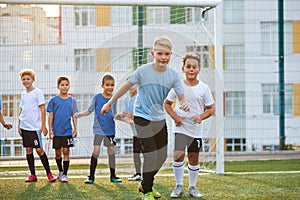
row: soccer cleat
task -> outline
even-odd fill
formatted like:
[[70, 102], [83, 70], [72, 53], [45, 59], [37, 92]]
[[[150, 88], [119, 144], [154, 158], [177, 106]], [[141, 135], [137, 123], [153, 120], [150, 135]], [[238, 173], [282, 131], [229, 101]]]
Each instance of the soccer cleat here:
[[63, 182], [68, 182], [68, 179], [67, 175], [63, 174], [60, 181]]
[[[153, 186], [152, 188], [152, 193], [155, 199], [156, 198], [160, 198], [161, 196], [161, 195]], [[144, 191], [143, 188], [142, 184], [140, 183], [139, 182], [138, 188], [139, 192], [143, 192]]]
[[25, 181], [26, 182], [37, 182], [37, 177], [35, 175], [31, 174]]
[[93, 180], [90, 176], [89, 179], [88, 178], [85, 182], [85, 184], [93, 184], [94, 182], [94, 178]]
[[63, 171], [60, 171], [58, 174], [57, 180], [60, 181], [61, 181], [63, 173]]
[[147, 192], [149, 193], [143, 194], [142, 200], [154, 200], [155, 199], [153, 193], [151, 192]]
[[183, 186], [181, 185], [177, 185], [174, 189], [170, 196], [172, 198], [178, 198], [182, 196], [184, 189], [183, 191]]
[[123, 181], [118, 177], [114, 176], [113, 176], [110, 177], [110, 182], [118, 183]]
[[133, 175], [132, 177], [128, 178], [128, 181], [141, 181], [142, 179], [141, 175], [137, 174]]
[[189, 187], [189, 195], [192, 197], [198, 197], [199, 198], [203, 196], [204, 195], [200, 194], [200, 192], [193, 186], [191, 187]]
[[56, 180], [56, 179], [51, 172], [47, 174], [48, 180], [51, 182], [55, 182]]

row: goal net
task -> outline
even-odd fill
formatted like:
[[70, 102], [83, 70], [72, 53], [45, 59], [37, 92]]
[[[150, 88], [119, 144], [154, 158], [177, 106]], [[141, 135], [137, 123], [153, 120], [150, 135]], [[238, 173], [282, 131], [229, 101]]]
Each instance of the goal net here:
[[[87, 109], [94, 94], [101, 91], [101, 80], [102, 76], [109, 73], [115, 77], [117, 90], [125, 81], [126, 77], [142, 64], [153, 61], [150, 52], [155, 37], [165, 35], [171, 39], [174, 47], [170, 66], [178, 71], [181, 78], [185, 78], [181, 71], [182, 62], [181, 58], [187, 52], [193, 51], [199, 54], [201, 58], [201, 70], [199, 79], [208, 85], [216, 98], [217, 87], [222, 87], [222, 76], [217, 69], [215, 55], [216, 50], [215, 21], [215, 8], [221, 0], [175, 1], [102, 1], [98, 0], [72, 1], [65, 0], [27, 1], [8, 0], [2, 2], [0, 10], [1, 15], [0, 19], [1, 29], [0, 36], [1, 62], [1, 92], [10, 98], [7, 105], [15, 128], [17, 125], [17, 109], [20, 99], [20, 94], [23, 88], [18, 79], [18, 72], [24, 68], [32, 68], [36, 73], [36, 80], [35, 85], [43, 90], [47, 102], [51, 96], [57, 95], [56, 79], [60, 74], [68, 75], [71, 79], [71, 86], [70, 93], [75, 96], [80, 111]], [[203, 121], [203, 147], [200, 154], [201, 170], [216, 171], [217, 142], [222, 134], [217, 128], [217, 121], [215, 116]], [[93, 144], [92, 124], [93, 115], [78, 120], [78, 137], [76, 141], [76, 147], [72, 149], [72, 154], [79, 157], [86, 157], [91, 155]], [[120, 156], [132, 156], [132, 134], [129, 126], [122, 122], [116, 122], [118, 144], [115, 152]], [[163, 167], [171, 167], [174, 144], [174, 138], [171, 128], [172, 119], [167, 118], [169, 133], [168, 159]], [[44, 138], [44, 145], [49, 155], [53, 155], [51, 140]], [[10, 134], [4, 137], [18, 142], [18, 135]], [[123, 98], [118, 101], [118, 110], [121, 111]], [[21, 155], [25, 152], [19, 151], [10, 156]]]

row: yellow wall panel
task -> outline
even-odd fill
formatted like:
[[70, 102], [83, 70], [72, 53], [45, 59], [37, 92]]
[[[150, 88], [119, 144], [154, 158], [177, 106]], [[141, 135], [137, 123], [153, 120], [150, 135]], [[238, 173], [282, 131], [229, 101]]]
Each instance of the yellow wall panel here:
[[[209, 54], [211, 59], [209, 68], [211, 69], [215, 69], [215, 46], [209, 46]], [[225, 49], [223, 44], [222, 49], [222, 54], [223, 60], [222, 58], [223, 67], [221, 68], [225, 69]]]
[[293, 105], [294, 109], [294, 115], [296, 116], [300, 116], [300, 83], [296, 84], [294, 84], [293, 87], [293, 93], [294, 107]]
[[110, 6], [96, 6], [96, 26], [110, 26]]
[[96, 71], [99, 72], [110, 72], [111, 53], [110, 48], [97, 48], [96, 51]]
[[293, 33], [292, 32], [293, 38], [293, 53], [300, 53], [300, 21], [293, 21], [292, 25], [292, 29]]

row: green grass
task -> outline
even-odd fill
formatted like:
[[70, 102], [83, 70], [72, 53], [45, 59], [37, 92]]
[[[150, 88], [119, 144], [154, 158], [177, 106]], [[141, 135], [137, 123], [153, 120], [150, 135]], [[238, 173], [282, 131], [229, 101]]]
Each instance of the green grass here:
[[[83, 184], [87, 174], [78, 174], [79, 178], [72, 175], [69, 176], [69, 183], [59, 183], [61, 182], [50, 183], [45, 179], [45, 175], [39, 175], [39, 180], [35, 183], [23, 183], [26, 176], [22, 177], [13, 177], [17, 179], [5, 179], [6, 175], [0, 175], [0, 199], [79, 199], [114, 199], [119, 200], [128, 199], [133, 200], [142, 198], [137, 189], [138, 182], [130, 182], [125, 179], [129, 174], [117, 174], [123, 178], [123, 183], [110, 183], [108, 178], [96, 178], [95, 184], [91, 185]], [[242, 174], [227, 174], [223, 175], [204, 173], [206, 174], [200, 174], [197, 185], [206, 200], [248, 199], [277, 200], [300, 199], [300, 173]], [[251, 172], [274, 171], [300, 171], [300, 160], [271, 160], [269, 161], [245, 161], [225, 162], [225, 169], [229, 172]], [[175, 185], [175, 181], [173, 176], [159, 176], [159, 175], [172, 172], [171, 170], [163, 170], [155, 177], [154, 186], [162, 195], [162, 199], [168, 199]], [[0, 167], [1, 171], [11, 171], [28, 170], [27, 167], [20, 167], [10, 168]], [[184, 179], [185, 193], [181, 199], [190, 199], [187, 194], [188, 178], [186, 175]], [[89, 169], [88, 165], [71, 165], [69, 170], [80, 169]], [[130, 165], [118, 165], [118, 168], [125, 167], [134, 167]], [[97, 169], [103, 168], [107, 168], [107, 165], [99, 165]], [[52, 170], [56, 173], [56, 169], [53, 165]], [[109, 175], [101, 173], [97, 175]]]

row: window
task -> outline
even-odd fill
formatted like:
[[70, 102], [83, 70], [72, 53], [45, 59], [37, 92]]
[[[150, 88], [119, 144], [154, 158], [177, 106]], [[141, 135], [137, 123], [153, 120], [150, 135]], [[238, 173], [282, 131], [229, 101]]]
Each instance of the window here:
[[[263, 84], [262, 86], [263, 106], [263, 114], [268, 114], [279, 115], [279, 95], [278, 84]], [[291, 115], [293, 111], [293, 86], [291, 85], [285, 85], [285, 114], [289, 114]]]
[[[278, 53], [278, 22], [262, 22], [260, 23], [261, 37], [261, 53], [264, 55], [273, 55]], [[284, 48], [285, 54], [286, 54], [292, 53], [292, 22], [285, 22], [284, 25], [284, 44], [285, 44]]]
[[17, 96], [15, 95], [2, 95], [2, 112], [3, 116], [10, 117], [14, 117], [15, 115], [17, 116], [18, 107]]
[[127, 138], [129, 139], [124, 139], [124, 144], [125, 154], [132, 154], [133, 152], [133, 139], [131, 138]]
[[148, 25], [161, 24], [169, 24], [170, 20], [170, 8], [168, 7], [147, 7], [147, 23]]
[[74, 6], [75, 22], [75, 26], [95, 26], [96, 17], [95, 14], [95, 6]]
[[210, 64], [210, 63], [212, 60], [210, 59], [209, 46], [200, 46], [194, 45], [196, 46], [187, 46], [186, 49], [187, 52], [194, 52], [200, 55], [200, 63], [201, 61], [200, 66], [202, 68], [209, 68]]
[[230, 138], [226, 139], [226, 151], [246, 151], [246, 139], [244, 138]]
[[227, 0], [222, 2], [224, 3], [223, 9], [223, 13], [224, 23], [244, 23], [244, 0]]
[[226, 116], [235, 116], [240, 115], [238, 116], [245, 115], [245, 92], [226, 92]]
[[132, 25], [132, 7], [130, 6], [111, 6], [111, 18], [110, 16], [111, 21], [111, 25], [114, 26], [119, 26]]
[[89, 72], [87, 71], [94, 72], [96, 71], [96, 64], [95, 55], [95, 51], [92, 50], [94, 49], [76, 49], [74, 50], [75, 70], [77, 71], [81, 70], [82, 71]]
[[245, 49], [244, 45], [226, 45], [225, 48], [225, 68], [226, 70], [237, 69], [244, 69], [245, 63]]
[[189, 23], [197, 23], [201, 22], [201, 8], [199, 7], [187, 7], [186, 10], [186, 22]]

